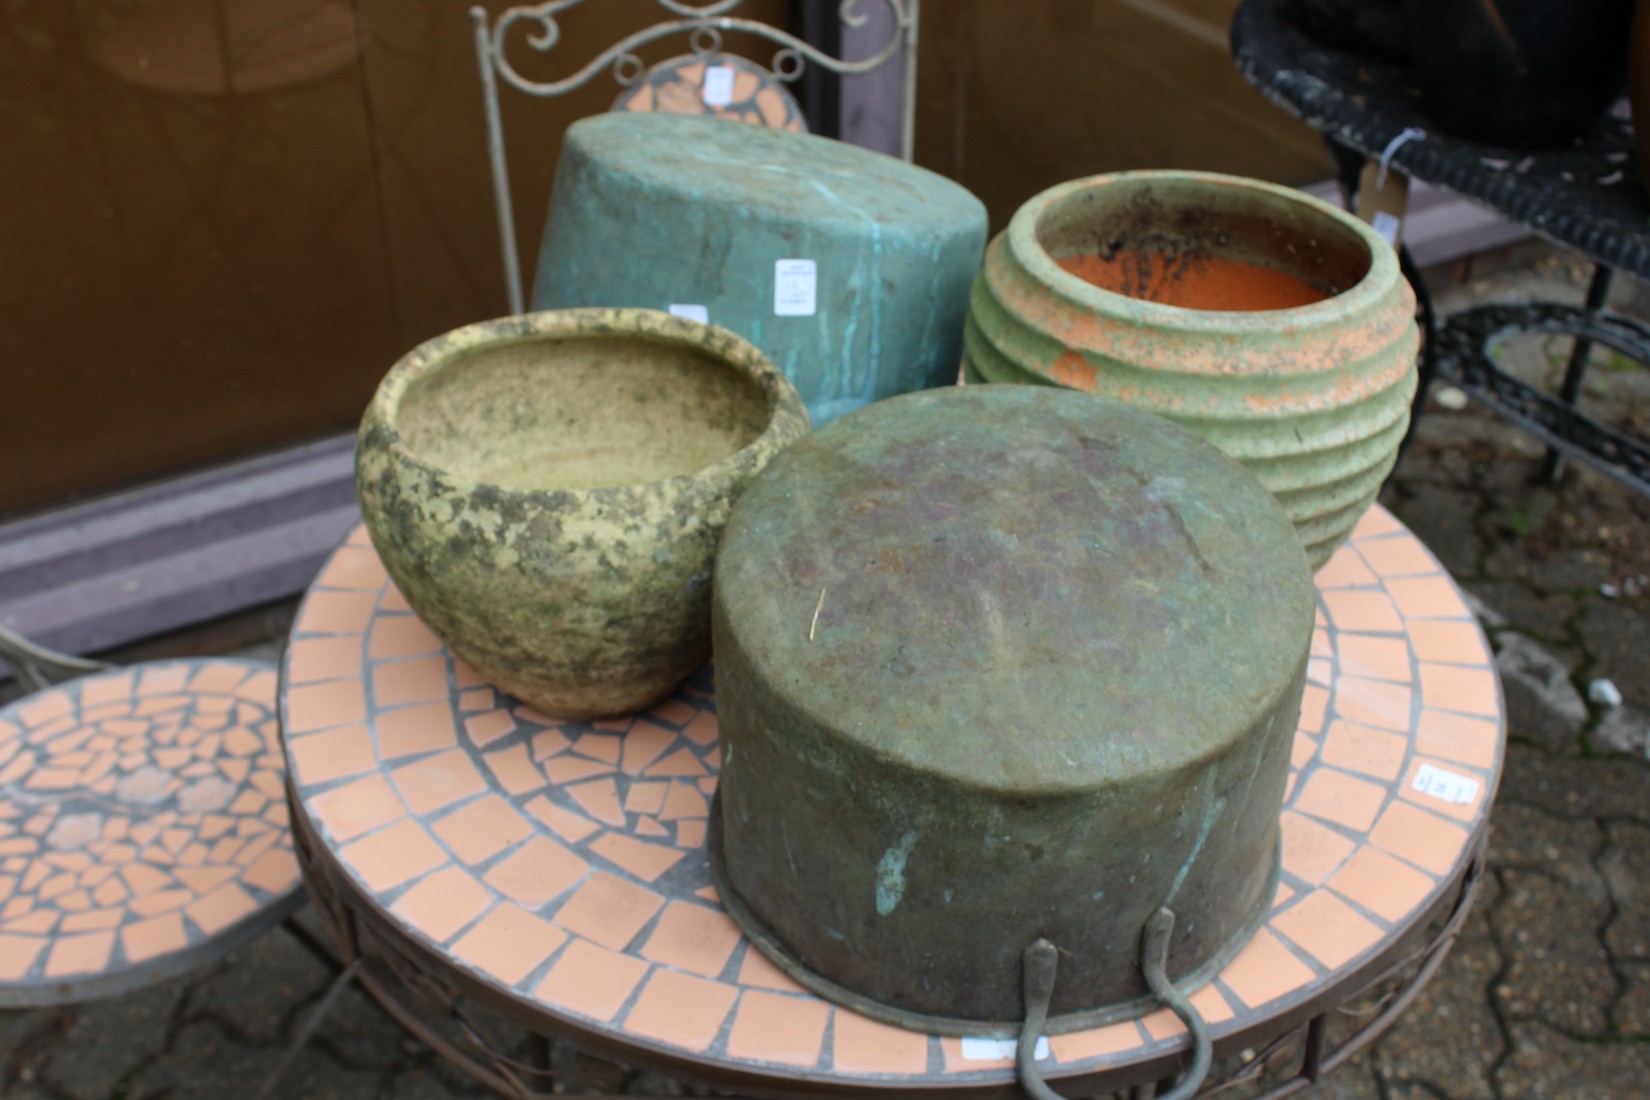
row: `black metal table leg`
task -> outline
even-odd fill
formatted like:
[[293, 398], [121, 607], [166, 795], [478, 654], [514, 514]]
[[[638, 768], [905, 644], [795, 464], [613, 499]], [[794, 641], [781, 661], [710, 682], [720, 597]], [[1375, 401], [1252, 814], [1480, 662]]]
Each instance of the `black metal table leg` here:
[[[1574, 406], [1580, 393], [1592, 346], [1592, 340], [1579, 335], [1574, 340], [1558, 398], [1567, 405]], [[1600, 263], [1595, 268], [1586, 296], [1584, 308], [1588, 315], [1595, 315], [1601, 311], [1606, 301], [1614, 273], [1612, 268]], [[1544, 472], [1548, 480], [1555, 481], [1563, 474], [1564, 454], [1549, 446]]]

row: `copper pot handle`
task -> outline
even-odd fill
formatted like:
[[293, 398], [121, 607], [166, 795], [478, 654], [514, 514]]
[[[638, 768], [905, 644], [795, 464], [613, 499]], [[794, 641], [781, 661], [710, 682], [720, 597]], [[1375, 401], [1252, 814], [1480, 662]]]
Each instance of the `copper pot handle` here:
[[[1170, 937], [1176, 920], [1172, 911], [1162, 906], [1148, 918], [1142, 932], [1141, 966], [1147, 985], [1154, 996], [1184, 1022], [1193, 1040], [1193, 1062], [1180, 1083], [1158, 1100], [1190, 1100], [1205, 1081], [1212, 1064], [1212, 1044], [1208, 1029], [1199, 1012], [1168, 978], [1166, 968]], [[1046, 1084], [1036, 1066], [1036, 1046], [1044, 1027], [1055, 983], [1058, 951], [1050, 941], [1040, 938], [1026, 948], [1023, 957], [1023, 988], [1027, 1011], [1016, 1049], [1017, 1077], [1024, 1091], [1035, 1100], [1066, 1100]]]

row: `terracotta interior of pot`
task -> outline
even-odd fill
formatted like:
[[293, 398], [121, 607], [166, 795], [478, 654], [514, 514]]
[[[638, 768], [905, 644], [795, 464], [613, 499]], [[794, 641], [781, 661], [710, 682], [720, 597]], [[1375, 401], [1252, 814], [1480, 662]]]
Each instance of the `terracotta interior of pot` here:
[[1365, 276], [1373, 260], [1368, 246], [1357, 231], [1307, 203], [1259, 189], [1199, 180], [1123, 180], [1076, 191], [1046, 208], [1036, 224], [1037, 241], [1060, 267], [1085, 281], [1118, 294], [1191, 309], [1230, 311], [1277, 310], [1313, 304], [1348, 290]]
[[565, 338], [539, 337], [482, 347], [429, 369], [402, 397], [394, 419], [403, 442], [421, 461], [469, 481], [518, 490], [598, 489], [695, 474], [754, 442], [769, 421], [769, 406], [761, 387], [731, 366], [694, 347], [625, 336]]

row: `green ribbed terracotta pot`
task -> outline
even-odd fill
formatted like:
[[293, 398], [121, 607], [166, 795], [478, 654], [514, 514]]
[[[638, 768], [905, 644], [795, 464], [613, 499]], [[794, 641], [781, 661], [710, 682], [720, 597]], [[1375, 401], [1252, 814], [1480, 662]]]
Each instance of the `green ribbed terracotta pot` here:
[[647, 310], [589, 309], [537, 313], [469, 325], [423, 344], [398, 361], [382, 382], [361, 423], [355, 473], [363, 517], [386, 569], [412, 608], [455, 652], [500, 688], [555, 717], [585, 719], [641, 709], [668, 695], [710, 656], [710, 580], [716, 547], [734, 501], [773, 456], [809, 429], [807, 414], [794, 387], [756, 347], [726, 330]]
[[[1189, 427], [1246, 465], [1277, 498], [1295, 525], [1314, 570], [1345, 540], [1389, 473], [1408, 423], [1419, 339], [1412, 294], [1390, 245], [1357, 219], [1298, 191], [1254, 180], [1206, 173], [1157, 171], [1096, 176], [1051, 188], [1026, 203], [988, 248], [983, 269], [975, 281], [965, 333], [965, 375], [970, 382], [1055, 384], [1120, 400]], [[1059, 261], [1134, 252], [1249, 263], [1293, 276], [1325, 296], [1312, 304], [1255, 311], [1187, 308], [1106, 289], [1061, 267]]]

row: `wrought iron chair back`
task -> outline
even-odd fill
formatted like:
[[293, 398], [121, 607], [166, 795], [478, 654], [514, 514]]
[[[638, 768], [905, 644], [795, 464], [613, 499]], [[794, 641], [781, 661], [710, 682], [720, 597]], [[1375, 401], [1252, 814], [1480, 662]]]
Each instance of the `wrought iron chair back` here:
[[[766, 70], [780, 82], [795, 82], [811, 63], [841, 76], [870, 73], [899, 57], [902, 63], [900, 126], [901, 157], [912, 160], [919, 0], [881, 0], [893, 18], [891, 36], [867, 57], [852, 61], [832, 56], [780, 28], [731, 14], [742, 0], [713, 0], [695, 5], [684, 0], [657, 0], [670, 18], [631, 33], [564, 77], [548, 81], [535, 80], [518, 73], [505, 52], [512, 31], [522, 24], [527, 44], [541, 53], [553, 50], [562, 38], [558, 16], [587, 0], [548, 0], [542, 3], [508, 8], [493, 21], [480, 5], [470, 9], [483, 94], [490, 159], [509, 305], [513, 314], [524, 311], [525, 293], [518, 254], [499, 99], [499, 81], [521, 92], [546, 99], [583, 87], [607, 69], [622, 88], [632, 88], [644, 80], [650, 71], [634, 51], [653, 42], [685, 34], [692, 55], [708, 63], [722, 54], [724, 32], [741, 32], [773, 43], [777, 48]], [[845, 28], [865, 27], [871, 16], [860, 10], [860, 0], [841, 0], [837, 13]]]

